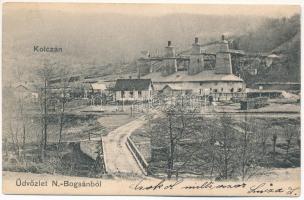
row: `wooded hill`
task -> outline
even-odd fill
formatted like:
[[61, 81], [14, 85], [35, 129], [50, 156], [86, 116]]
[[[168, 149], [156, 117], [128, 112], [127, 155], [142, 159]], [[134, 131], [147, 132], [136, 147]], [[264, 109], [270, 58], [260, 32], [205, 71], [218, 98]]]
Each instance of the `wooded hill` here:
[[[300, 42], [300, 15], [295, 15], [289, 18], [271, 19], [266, 19], [262, 25], [255, 30], [236, 38], [234, 44], [235, 44], [235, 48], [244, 50], [248, 52], [258, 52], [270, 54], [275, 54], [281, 57], [274, 61], [271, 67], [266, 69], [260, 68], [259, 66], [253, 66], [251, 67], [261, 69], [257, 76], [247, 76], [247, 82], [267, 81], [290, 82], [300, 82], [300, 59], [301, 55]], [[256, 62], [256, 65], [260, 65], [260, 62]]]
[[[223, 32], [227, 37], [234, 38], [239, 49], [251, 52], [264, 52], [279, 51], [288, 56], [288, 61], [281, 62], [280, 70], [275, 69], [270, 72], [264, 72], [257, 78], [266, 79], [278, 79], [286, 81], [300, 80], [300, 42], [300, 19], [299, 15], [288, 18], [270, 18], [255, 16], [222, 16], [187, 14], [174, 14], [155, 17], [117, 14], [91, 13], [87, 14], [61, 11], [47, 11], [41, 12], [27, 9], [16, 12], [5, 12], [3, 18], [3, 80], [5, 84], [14, 81], [9, 77], [18, 77], [15, 71], [23, 71], [22, 79], [29, 81], [37, 79], [33, 75], [36, 68], [43, 65], [45, 58], [57, 63], [58, 67], [66, 66], [75, 74], [106, 76], [107, 75], [127, 75], [136, 72], [135, 60], [140, 56], [140, 52], [144, 50], [154, 51], [163, 49], [169, 39], [179, 51], [191, 47], [194, 37], [199, 37], [200, 43], [204, 43], [217, 40]], [[33, 45], [63, 47], [63, 52], [59, 54], [33, 53]]]

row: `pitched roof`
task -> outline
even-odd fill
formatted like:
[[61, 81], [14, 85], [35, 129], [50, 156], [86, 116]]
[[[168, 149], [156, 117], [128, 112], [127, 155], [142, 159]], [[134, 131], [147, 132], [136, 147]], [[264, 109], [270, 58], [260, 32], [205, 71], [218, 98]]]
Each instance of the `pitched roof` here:
[[29, 90], [27, 86], [20, 84], [14, 87], [17, 88], [24, 88], [25, 90]]
[[151, 79], [117, 79], [114, 89], [114, 90], [119, 91], [130, 91], [135, 90], [139, 91], [144, 90], [148, 90], [151, 84], [152, 84]]
[[36, 90], [33, 84], [25, 82], [20, 82], [13, 84], [13, 86], [15, 89], [20, 88], [24, 88], [26, 90], [30, 91], [34, 91]]
[[160, 72], [156, 72], [150, 73], [143, 77], [143, 78], [147, 78], [151, 79], [154, 83], [161, 83], [182, 82], [222, 82], [220, 81], [227, 82], [242, 82], [244, 81], [240, 78], [232, 74], [216, 74], [214, 70], [206, 70], [208, 71], [203, 71], [199, 73], [194, 75], [190, 75], [185, 71], [179, 71], [170, 75], [166, 76], [162, 76]]
[[106, 85], [102, 83], [93, 83], [91, 84], [93, 89], [96, 90], [106, 90]]
[[191, 90], [191, 89], [185, 86], [179, 85], [179, 86], [172, 84], [168, 84], [164, 86], [162, 90], [166, 89], [164, 88], [169, 88], [174, 91], [186, 91]]

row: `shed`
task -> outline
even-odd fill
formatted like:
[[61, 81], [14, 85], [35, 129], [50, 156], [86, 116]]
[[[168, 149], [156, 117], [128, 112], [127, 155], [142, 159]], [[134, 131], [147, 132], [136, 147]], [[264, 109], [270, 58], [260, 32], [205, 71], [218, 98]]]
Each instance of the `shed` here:
[[107, 88], [105, 84], [103, 83], [93, 83], [91, 84], [92, 88], [94, 94], [98, 93], [99, 94], [103, 94], [101, 93], [107, 89]]
[[172, 96], [184, 94], [190, 94], [192, 90], [192, 89], [187, 88], [180, 85], [168, 84], [167, 85], [162, 88], [164, 89], [161, 89], [161, 92], [166, 95], [171, 96], [172, 94]]

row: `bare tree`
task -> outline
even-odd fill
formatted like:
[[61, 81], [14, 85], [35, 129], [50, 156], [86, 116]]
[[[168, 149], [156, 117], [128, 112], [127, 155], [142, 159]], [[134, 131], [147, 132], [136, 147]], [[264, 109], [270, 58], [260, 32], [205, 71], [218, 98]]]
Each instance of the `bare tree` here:
[[267, 142], [269, 138], [270, 134], [270, 131], [269, 130], [271, 126], [270, 124], [266, 124], [266, 126], [264, 128], [262, 127], [256, 129], [257, 134], [258, 138], [260, 144], [257, 146], [261, 146], [261, 152], [260, 157], [261, 155], [261, 160], [264, 161], [266, 153], [267, 153]]
[[272, 144], [273, 148], [272, 155], [273, 163], [275, 161], [276, 153], [276, 146], [277, 138], [277, 134], [275, 131], [272, 136]]
[[19, 115], [17, 120], [20, 120], [21, 121], [22, 131], [22, 145], [23, 149], [25, 147], [26, 133], [26, 124], [25, 107], [25, 102], [24, 97], [25, 99], [25, 94], [21, 92], [21, 93], [18, 94], [17, 106], [18, 108], [18, 115]]
[[[258, 141], [259, 135], [260, 137], [258, 130], [262, 127], [259, 127], [257, 122], [256, 124], [253, 119], [249, 118], [248, 120], [247, 114], [245, 114], [245, 118], [243, 123], [241, 124], [241, 128], [242, 128], [239, 132], [240, 135], [239, 140], [239, 156], [241, 177], [243, 181], [250, 178], [260, 172], [261, 168], [259, 166], [259, 162], [257, 158], [260, 156], [259, 143], [259, 139]], [[263, 143], [265, 138], [263, 138], [262, 141]]]
[[[183, 142], [184, 138], [195, 134], [195, 129], [196, 129], [194, 121], [195, 117], [194, 116], [196, 111], [187, 107], [185, 103], [183, 98], [179, 99], [172, 104], [168, 104], [164, 105], [163, 111], [166, 120], [164, 120], [163, 127], [164, 138], [167, 143], [168, 150], [167, 161], [167, 177], [170, 179], [174, 173], [178, 176], [178, 172], [190, 161], [188, 159], [178, 167], [174, 165], [178, 158], [178, 152], [176, 152], [178, 145]], [[192, 157], [197, 150], [195, 150], [187, 156]]]
[[12, 117], [10, 121], [9, 128], [11, 129], [9, 130], [11, 137], [11, 139], [13, 146], [14, 151], [18, 158], [20, 157], [20, 149], [19, 138], [18, 140], [19, 134], [18, 135], [19, 129], [20, 128], [16, 125], [12, 123], [16, 120], [12, 118], [14, 117]]
[[249, 132], [249, 126], [247, 118], [247, 114], [245, 113], [244, 131], [240, 131], [241, 135], [240, 141], [241, 147], [241, 152], [240, 156], [241, 160], [241, 170], [242, 180], [244, 181], [246, 174], [246, 167], [248, 164], [248, 159], [250, 140], [251, 142], [250, 137], [251, 139]]
[[62, 133], [64, 124], [65, 112], [65, 107], [67, 100], [67, 90], [69, 83], [69, 81], [67, 77], [68, 75], [68, 70], [67, 72], [66, 67], [62, 68], [64, 69], [61, 69], [61, 86], [60, 84], [61, 92], [60, 98], [61, 106], [60, 115], [59, 132], [59, 137], [58, 144], [61, 144], [62, 138]]
[[167, 114], [168, 121], [168, 125], [169, 143], [169, 151], [167, 167], [167, 176], [169, 179], [173, 176], [172, 175], [174, 168], [174, 158], [176, 142], [177, 136], [174, 136], [173, 129], [173, 118], [174, 112], [173, 108], [169, 108], [166, 114]]
[[26, 118], [25, 114], [26, 100], [27, 96], [26, 92], [22, 90], [23, 86], [26, 88], [27, 86], [24, 84], [26, 83], [25, 81], [23, 85], [24, 77], [24, 73], [19, 65], [16, 65], [15, 73], [16, 77], [16, 78], [20, 84], [20, 90], [17, 89], [19, 88], [14, 88], [15, 90], [15, 97], [17, 101], [13, 103], [16, 103], [16, 108], [18, 109], [15, 109], [16, 120], [18, 123], [15, 125], [19, 126], [19, 121], [21, 123], [22, 135], [22, 148], [26, 147], [25, 146], [26, 134]]
[[297, 134], [296, 135], [297, 141], [296, 142], [299, 149], [300, 151], [301, 149], [301, 131], [299, 127], [297, 130]]
[[289, 151], [294, 138], [296, 137], [298, 130], [296, 130], [294, 125], [288, 124], [285, 126], [284, 127], [284, 135], [286, 142], [286, 149], [285, 160], [287, 160], [289, 155]]
[[[11, 93], [5, 98], [9, 98], [9, 103], [7, 103], [3, 105], [3, 109], [5, 110], [3, 113], [4, 116], [3, 121], [3, 132], [5, 129], [8, 133], [9, 140], [12, 146], [12, 150], [13, 152], [17, 157], [19, 160], [20, 154], [20, 147], [21, 145], [19, 141], [20, 137], [20, 128], [23, 126], [20, 126], [20, 113], [18, 103], [18, 98], [15, 94], [17, 93]], [[10, 145], [6, 146], [9, 147], [9, 146]]]
[[219, 127], [220, 130], [216, 132], [215, 153], [216, 151], [215, 160], [215, 167], [218, 173], [219, 177], [217, 178], [226, 180], [231, 177], [232, 177], [235, 172], [237, 168], [237, 163], [235, 159], [236, 153], [237, 153], [236, 132], [232, 127], [232, 123], [231, 116], [225, 113], [225, 114], [221, 116], [219, 122], [220, 122]]
[[47, 130], [49, 117], [48, 112], [49, 90], [49, 82], [54, 75], [54, 70], [53, 65], [54, 67], [55, 63], [51, 64], [50, 62], [46, 60], [41, 68], [38, 69], [37, 74], [41, 80], [42, 81], [41, 90], [41, 99], [40, 97], [41, 103], [42, 113], [43, 131], [42, 135], [43, 135], [42, 139], [43, 139], [42, 145], [43, 147], [43, 151], [45, 151], [47, 147], [47, 143], [48, 137]]
[[[210, 167], [209, 172], [210, 179], [212, 179], [215, 171], [216, 151], [216, 139], [217, 131], [220, 131], [218, 130], [213, 128], [213, 123], [209, 122], [207, 122], [207, 123], [203, 125], [203, 129], [201, 129], [202, 138], [206, 138], [204, 143], [202, 143], [202, 150], [203, 154], [207, 154], [204, 157], [210, 158], [206, 161], [210, 163]], [[211, 124], [211, 128], [210, 126]]]

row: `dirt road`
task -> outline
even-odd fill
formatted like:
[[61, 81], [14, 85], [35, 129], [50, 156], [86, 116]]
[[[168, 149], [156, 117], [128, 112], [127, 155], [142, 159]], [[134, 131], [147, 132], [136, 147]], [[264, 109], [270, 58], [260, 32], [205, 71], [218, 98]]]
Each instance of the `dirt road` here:
[[105, 160], [108, 173], [131, 173], [140, 175], [143, 174], [141, 170], [126, 145], [126, 141], [128, 136], [135, 130], [141, 126], [145, 123], [144, 117], [140, 117], [110, 132], [107, 136], [103, 137]]

